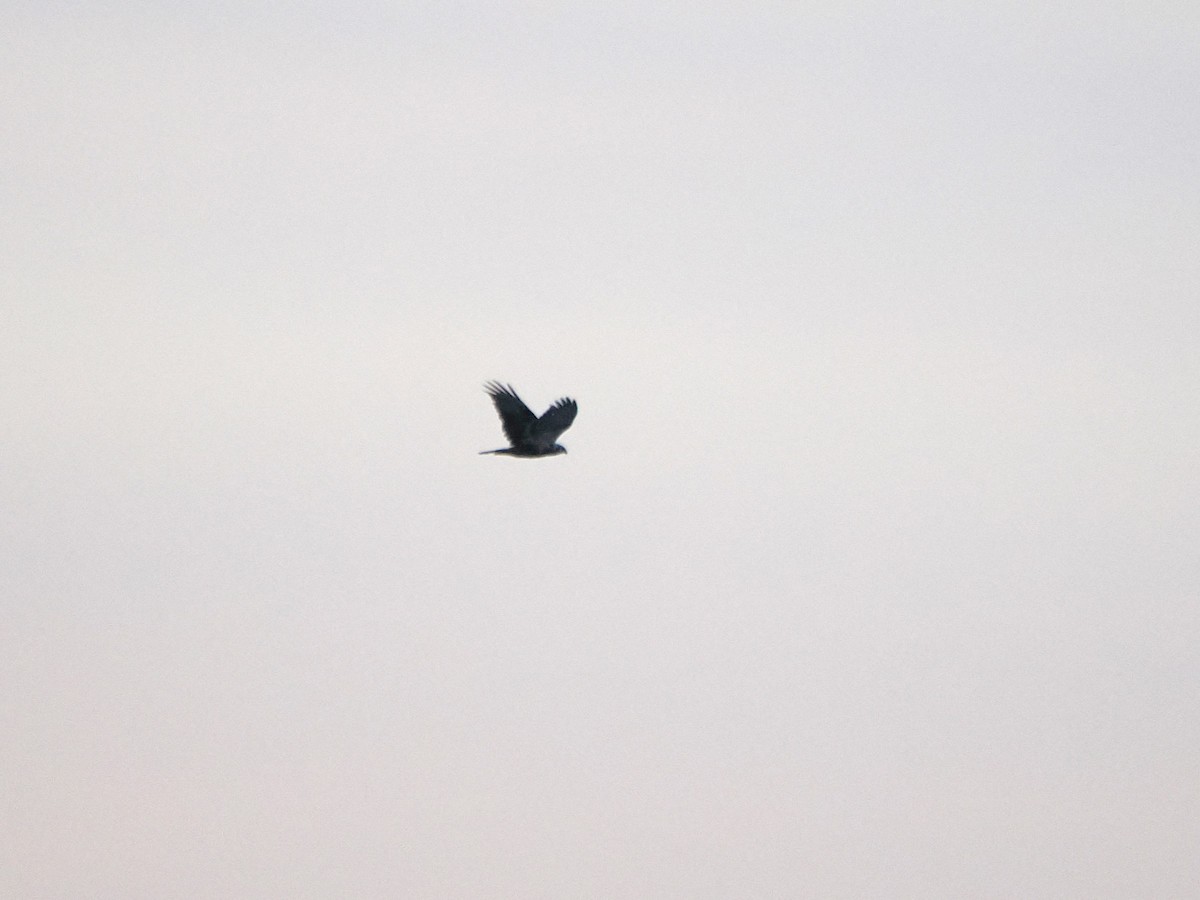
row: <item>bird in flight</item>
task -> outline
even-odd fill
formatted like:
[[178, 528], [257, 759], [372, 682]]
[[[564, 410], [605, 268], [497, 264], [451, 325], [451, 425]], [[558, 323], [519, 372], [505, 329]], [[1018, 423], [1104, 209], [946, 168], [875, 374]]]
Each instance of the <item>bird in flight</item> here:
[[485, 389], [491, 398], [501, 419], [503, 430], [510, 443], [511, 447], [481, 452], [481, 454], [492, 454], [531, 458], [567, 453], [567, 449], [556, 442], [560, 435], [572, 425], [577, 413], [577, 403], [569, 398], [559, 399], [539, 418], [528, 408], [511, 387], [492, 380], [485, 385]]

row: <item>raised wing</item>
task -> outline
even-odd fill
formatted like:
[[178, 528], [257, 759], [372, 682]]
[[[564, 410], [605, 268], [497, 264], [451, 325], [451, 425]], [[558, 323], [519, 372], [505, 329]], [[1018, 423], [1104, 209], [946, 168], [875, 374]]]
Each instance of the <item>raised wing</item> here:
[[539, 442], [551, 446], [555, 443], [560, 435], [571, 426], [577, 414], [578, 408], [575, 400], [568, 398], [562, 398], [554, 403], [538, 420], [532, 430]]
[[[523, 402], [511, 387], [492, 381], [485, 384], [485, 389], [491, 397], [502, 422], [502, 427], [506, 437], [514, 447], [527, 441], [532, 427], [539, 421], [534, 414]], [[566, 428], [565, 424], [560, 432]]]

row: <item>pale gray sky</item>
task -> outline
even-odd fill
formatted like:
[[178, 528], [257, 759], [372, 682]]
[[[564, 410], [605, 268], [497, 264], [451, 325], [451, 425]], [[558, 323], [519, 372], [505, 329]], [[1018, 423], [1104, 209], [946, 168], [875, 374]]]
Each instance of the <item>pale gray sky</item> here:
[[[1200, 9], [1193, 2], [999, 5], [642, 3], [13, 4], [3, 15], [0, 258], [0, 603], [0, 896], [38, 898], [286, 898], [1183, 897], [1200, 884], [1200, 409]], [[565, 457], [526, 462], [475, 455], [499, 444], [500, 428], [481, 383], [508, 381], [538, 410], [565, 393], [581, 404]]]

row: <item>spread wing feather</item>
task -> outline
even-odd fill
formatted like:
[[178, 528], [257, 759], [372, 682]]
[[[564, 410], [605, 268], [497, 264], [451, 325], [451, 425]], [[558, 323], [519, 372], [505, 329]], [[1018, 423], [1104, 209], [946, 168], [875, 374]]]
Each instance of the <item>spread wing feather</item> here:
[[537, 421], [535, 427], [531, 430], [539, 442], [544, 442], [546, 446], [552, 446], [561, 434], [570, 427], [577, 414], [578, 409], [576, 401], [568, 398], [561, 398], [552, 405]]
[[531, 428], [538, 420], [532, 411], [528, 408], [511, 387], [492, 381], [485, 384], [485, 389], [491, 397], [501, 420], [504, 433], [511, 445], [518, 446], [528, 440]]

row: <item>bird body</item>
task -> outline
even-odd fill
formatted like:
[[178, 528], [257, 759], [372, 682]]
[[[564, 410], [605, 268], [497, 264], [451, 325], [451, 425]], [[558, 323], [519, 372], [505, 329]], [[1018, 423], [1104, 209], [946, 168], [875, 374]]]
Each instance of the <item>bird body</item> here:
[[485, 384], [485, 391], [489, 394], [500, 417], [503, 430], [510, 443], [510, 447], [481, 452], [481, 454], [506, 455], [525, 458], [533, 458], [567, 453], [567, 448], [557, 443], [557, 439], [571, 425], [577, 414], [577, 405], [574, 400], [564, 397], [557, 401], [540, 417], [536, 416], [517, 395], [511, 386], [492, 381]]

